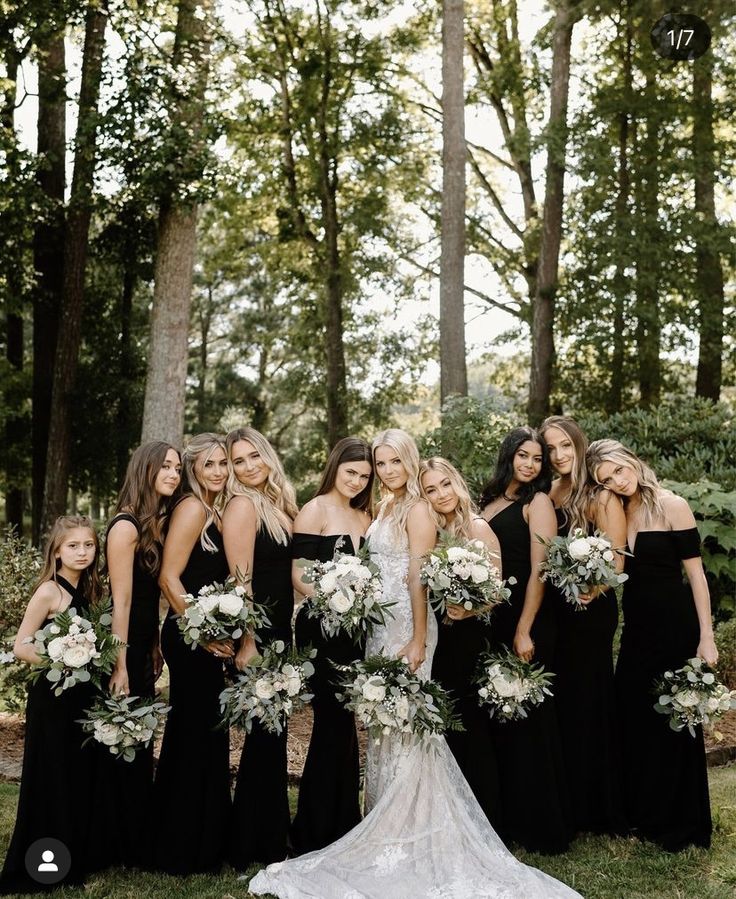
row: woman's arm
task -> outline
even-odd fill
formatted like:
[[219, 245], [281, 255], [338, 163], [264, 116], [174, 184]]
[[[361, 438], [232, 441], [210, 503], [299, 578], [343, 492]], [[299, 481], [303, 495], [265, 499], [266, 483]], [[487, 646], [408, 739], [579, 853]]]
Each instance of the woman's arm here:
[[425, 659], [426, 653], [427, 619], [427, 596], [426, 587], [421, 583], [420, 572], [423, 559], [434, 547], [436, 542], [436, 526], [425, 502], [421, 501], [415, 504], [409, 512], [407, 520], [407, 531], [409, 546], [409, 564], [407, 582], [411, 602], [413, 623], [413, 631], [412, 640], [397, 653], [400, 658], [406, 657], [411, 671], [415, 672]]
[[[502, 576], [502, 567], [500, 547], [499, 541], [488, 523], [482, 517], [471, 520], [469, 529], [471, 539], [481, 540], [493, 556], [495, 565]], [[478, 615], [479, 609], [468, 611], [457, 604], [448, 605], [446, 615], [453, 620], [460, 620]], [[486, 605], [486, 609], [491, 608]]]
[[548, 540], [557, 535], [557, 522], [552, 502], [546, 494], [537, 493], [529, 505], [527, 511], [530, 536], [530, 548], [531, 572], [527, 583], [523, 608], [515, 633], [513, 648], [516, 655], [526, 661], [531, 661], [534, 654], [534, 644], [531, 638], [531, 629], [544, 597], [544, 585], [539, 576], [539, 568], [546, 556], [547, 550], [543, 543], [537, 539], [537, 535]]
[[133, 571], [135, 562], [135, 550], [139, 539], [137, 529], [131, 521], [123, 519], [114, 523], [108, 534], [106, 550], [112, 600], [112, 633], [118, 636], [122, 642], [109, 683], [109, 689], [112, 694], [129, 695], [129, 686], [127, 667], [127, 643], [128, 639], [130, 610], [132, 599]]
[[[315, 498], [306, 503], [299, 513], [294, 521], [293, 532], [307, 534], [322, 534], [326, 523], [322, 508]], [[295, 558], [292, 562], [291, 574], [293, 587], [301, 596], [310, 597], [314, 592], [314, 585], [305, 583], [302, 579], [304, 568], [298, 566]]]
[[[254, 550], [258, 524], [257, 513], [251, 500], [245, 496], [234, 496], [229, 501], [223, 515], [223, 540], [230, 573], [244, 588], [248, 597], [252, 600], [252, 581]], [[247, 633], [239, 642], [235, 660], [236, 667], [241, 671], [258, 652], [253, 633]]]
[[[713, 630], [709, 589], [703, 566], [701, 556], [683, 560], [684, 569], [692, 590], [694, 603], [699, 621], [700, 635], [696, 655], [713, 667], [718, 662], [718, 651], [715, 645]], [[684, 530], [696, 527], [696, 521], [688, 504], [684, 498], [673, 495], [664, 502], [664, 509], [666, 517], [673, 530]]]
[[[164, 595], [175, 614], [182, 614], [185, 608], [183, 597], [187, 592], [180, 579], [196, 543], [200, 538], [201, 530], [206, 518], [205, 512], [198, 500], [192, 497], [187, 497], [176, 506], [171, 516], [169, 529], [165, 542], [159, 582]], [[233, 649], [230, 641], [211, 642], [202, 648], [221, 656], [233, 656]]]
[[40, 664], [42, 660], [36, 652], [32, 642], [24, 642], [29, 638], [33, 638], [36, 632], [44, 626], [48, 617], [60, 609], [63, 601], [63, 594], [59, 585], [51, 581], [47, 581], [40, 585], [31, 598], [26, 609], [15, 640], [13, 650], [14, 654], [18, 660], [34, 665]]

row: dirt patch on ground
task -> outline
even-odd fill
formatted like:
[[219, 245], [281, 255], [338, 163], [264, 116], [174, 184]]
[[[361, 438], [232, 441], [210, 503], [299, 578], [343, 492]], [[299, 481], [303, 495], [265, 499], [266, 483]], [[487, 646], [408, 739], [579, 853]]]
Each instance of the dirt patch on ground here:
[[[0, 781], [16, 781], [20, 780], [25, 729], [24, 719], [19, 714], [0, 714]], [[296, 783], [301, 775], [306, 757], [312, 726], [312, 711], [309, 707], [294, 714], [290, 721], [287, 748], [289, 780]], [[706, 748], [716, 764], [722, 764], [733, 757], [732, 751], [736, 751], [736, 711], [730, 711], [706, 735]], [[230, 767], [232, 777], [236, 774], [245, 738], [243, 732], [232, 730], [230, 742]], [[366, 733], [359, 729], [359, 737], [362, 765], [365, 755]], [[160, 746], [156, 745], [155, 753], [157, 757]]]

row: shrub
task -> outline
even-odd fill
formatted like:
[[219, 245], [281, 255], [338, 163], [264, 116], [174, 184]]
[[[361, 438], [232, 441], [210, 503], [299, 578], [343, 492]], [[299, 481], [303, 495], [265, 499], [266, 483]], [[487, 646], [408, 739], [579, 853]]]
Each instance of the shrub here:
[[727, 491], [736, 489], [736, 468], [732, 465], [736, 454], [736, 423], [733, 412], [726, 405], [699, 398], [667, 399], [654, 410], [632, 409], [608, 416], [597, 412], [581, 412], [575, 416], [591, 440], [608, 437], [621, 441], [648, 462], [660, 478], [691, 483], [704, 479], [719, 483]]
[[715, 640], [719, 655], [717, 669], [720, 677], [731, 689], [736, 688], [736, 614], [729, 619], [721, 622], [715, 629]]
[[441, 425], [419, 439], [420, 452], [424, 458], [438, 455], [446, 457], [461, 471], [469, 486], [472, 498], [476, 498], [494, 470], [498, 449], [503, 438], [509, 430], [520, 423], [517, 415], [504, 409], [494, 397], [465, 397], [453, 396], [447, 400], [442, 410]]
[[[7, 653], [12, 651], [14, 639], [41, 569], [42, 560], [39, 551], [20, 538], [12, 529], [7, 529], [4, 534], [0, 549], [0, 583], [3, 589], [0, 595], [0, 651]], [[6, 708], [15, 710], [25, 707], [25, 687], [28, 671], [24, 663], [10, 662], [0, 666], [0, 696]]]

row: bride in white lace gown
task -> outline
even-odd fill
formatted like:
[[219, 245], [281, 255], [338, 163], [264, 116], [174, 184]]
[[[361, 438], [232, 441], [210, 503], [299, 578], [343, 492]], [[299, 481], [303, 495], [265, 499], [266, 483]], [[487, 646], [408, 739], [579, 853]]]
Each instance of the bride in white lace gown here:
[[[366, 770], [366, 818], [342, 838], [323, 849], [267, 867], [250, 881], [249, 890], [256, 895], [273, 895], [283, 899], [521, 899], [571, 899], [580, 895], [556, 879], [518, 861], [505, 847], [483, 813], [443, 738], [417, 744], [386, 734], [379, 743], [369, 743]], [[438, 631], [433, 614], [428, 615], [426, 596], [418, 580], [419, 558], [435, 544], [435, 525], [419, 492], [419, 455], [413, 440], [403, 432], [391, 429], [374, 440], [376, 471], [389, 494], [368, 534], [372, 556], [381, 570], [385, 592], [396, 604], [392, 609], [395, 617], [372, 634], [366, 652], [405, 657], [419, 675], [428, 679]]]

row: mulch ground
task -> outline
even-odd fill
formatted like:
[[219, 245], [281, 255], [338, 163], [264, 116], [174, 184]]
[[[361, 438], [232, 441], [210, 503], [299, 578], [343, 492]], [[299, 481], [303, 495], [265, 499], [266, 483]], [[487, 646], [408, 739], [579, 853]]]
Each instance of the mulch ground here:
[[[19, 781], [22, 760], [25, 727], [23, 718], [15, 714], [2, 713], [0, 717], [0, 781]], [[302, 771], [307, 752], [312, 726], [312, 713], [310, 707], [295, 714], [290, 722], [287, 749], [289, 777], [294, 782], [298, 781]], [[723, 750], [736, 746], [736, 711], [730, 711], [718, 723], [717, 728], [706, 734], [706, 749], [712, 752], [714, 758], [723, 756]], [[241, 732], [233, 730], [231, 734], [230, 768], [232, 776], [236, 773], [245, 737]], [[359, 736], [362, 763], [365, 751], [366, 735], [361, 729]]]

